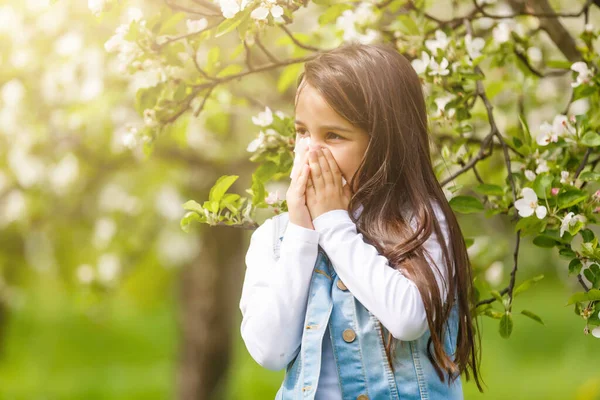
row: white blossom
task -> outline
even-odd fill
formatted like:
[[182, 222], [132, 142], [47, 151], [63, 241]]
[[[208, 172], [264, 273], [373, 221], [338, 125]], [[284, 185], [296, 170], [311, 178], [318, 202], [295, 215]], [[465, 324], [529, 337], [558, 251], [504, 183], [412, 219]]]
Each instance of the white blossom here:
[[260, 130], [259, 136], [255, 139], [251, 141], [248, 145], [246, 150], [249, 152], [256, 152], [259, 148], [264, 147], [266, 136], [264, 132]]
[[582, 84], [588, 84], [593, 85], [593, 81], [591, 79], [593, 76], [593, 72], [588, 66], [585, 62], [580, 61], [572, 64], [570, 69], [578, 73], [578, 75], [575, 82], [572, 82], [571, 85], [573, 87], [577, 87]]
[[448, 103], [453, 100], [453, 97], [450, 95], [442, 97], [437, 97], [434, 101], [437, 106], [437, 110], [435, 114], [433, 115], [436, 117], [440, 117], [445, 114], [448, 118], [452, 118], [454, 116], [456, 109], [452, 108], [446, 111], [445, 108]]
[[13, 79], [3, 84], [0, 90], [0, 98], [2, 101], [3, 105], [9, 108], [17, 108], [25, 96], [26, 91], [24, 85], [19, 79]]
[[430, 64], [431, 58], [427, 52], [423, 51], [422, 51], [420, 59], [416, 59], [412, 60], [411, 64], [413, 68], [419, 75], [425, 72], [428, 67]]
[[261, 112], [256, 116], [252, 116], [252, 121], [255, 125], [264, 127], [267, 126], [271, 125], [273, 122], [273, 114], [270, 108], [267, 106], [265, 109], [265, 111]]
[[132, 22], [133, 21], [141, 21], [143, 17], [143, 14], [142, 10], [136, 7], [129, 7], [127, 10], [127, 19], [128, 23]]
[[587, 23], [586, 25], [585, 23], [584, 30], [586, 32], [593, 32], [594, 28], [593, 24], [589, 23]]
[[518, 210], [518, 214], [522, 217], [527, 217], [532, 216], [534, 212], [539, 219], [542, 219], [546, 216], [547, 212], [546, 206], [538, 205], [538, 200], [537, 196], [535, 192], [532, 188], [524, 187], [521, 192], [522, 198], [516, 200], [514, 204], [516, 209]]
[[67, 153], [56, 165], [56, 166], [48, 171], [48, 176], [53, 188], [57, 193], [61, 194], [71, 185], [75, 182], [79, 174], [79, 162], [76, 156], [72, 153]]
[[99, 258], [97, 267], [98, 271], [98, 278], [102, 281], [106, 283], [112, 282], [116, 279], [119, 274], [121, 269], [120, 260], [117, 255], [112, 253], [107, 253], [109, 254], [104, 254]]
[[[336, 28], [343, 31], [343, 41], [350, 42], [356, 41], [365, 44], [371, 43], [377, 39], [379, 35], [376, 30], [368, 28], [365, 34], [362, 33], [357, 30], [357, 26], [362, 24], [364, 21], [369, 19], [369, 17], [365, 17], [352, 10], [345, 10], [336, 20]], [[358, 9], [360, 13], [360, 6]]]
[[189, 34], [199, 32], [203, 30], [208, 26], [208, 22], [206, 18], [203, 18], [195, 20], [189, 19], [186, 20], [186, 24], [188, 32]]
[[536, 173], [531, 170], [527, 169], [529, 170], [525, 170], [525, 177], [530, 181], [534, 181], [536, 177]]
[[144, 122], [146, 126], [151, 127], [155, 127], [159, 124], [158, 123], [156, 116], [156, 111], [153, 109], [145, 109], [143, 113]]
[[539, 145], [544, 146], [552, 142], [557, 142], [559, 137], [563, 137], [566, 134], [573, 135], [576, 133], [575, 129], [569, 121], [568, 117], [562, 114], [558, 114], [554, 119], [552, 124], [545, 122], [540, 126], [540, 132], [537, 137], [536, 140]]
[[481, 51], [485, 45], [485, 40], [479, 37], [474, 38], [468, 33], [465, 37], [465, 45], [467, 52], [472, 60], [482, 55]]
[[569, 177], [569, 172], [564, 170], [562, 171], [561, 172], [561, 176], [560, 183], [566, 184], [570, 182], [567, 181]]
[[587, 218], [583, 215], [579, 214], [575, 215], [574, 212], [568, 212], [562, 220], [560, 230], [560, 235], [558, 236], [562, 237], [565, 231], [566, 231], [571, 227], [569, 226], [575, 225], [579, 220], [583, 223], [587, 222]]
[[374, 7], [372, 3], [366, 2], [360, 2], [359, 6], [354, 10], [355, 20], [357, 24], [362, 26], [374, 23], [377, 20], [377, 16], [374, 11]]
[[598, 326], [594, 328], [591, 332], [594, 337], [599, 338], [600, 338], [600, 326]]
[[252, 19], [260, 20], [264, 20], [268, 17], [269, 13], [275, 18], [281, 17], [283, 14], [283, 9], [281, 6], [277, 5], [276, 0], [263, 0], [260, 6], [253, 10], [250, 15]]
[[529, 59], [530, 60], [535, 63], [538, 63], [542, 61], [543, 55], [541, 49], [537, 47], [533, 46], [532, 46], [527, 49], [527, 55]]
[[80, 52], [83, 47], [84, 41], [82, 35], [76, 32], [68, 32], [63, 35], [57, 39], [55, 43], [54, 48], [57, 54], [64, 56], [71, 56], [76, 54]]
[[547, 172], [549, 171], [549, 167], [547, 163], [547, 160], [543, 159], [537, 159], [536, 161], [538, 165], [535, 171], [538, 174], [542, 173]]
[[76, 273], [78, 280], [82, 283], [87, 284], [93, 281], [93, 280], [95, 276], [95, 271], [93, 267], [88, 264], [82, 264], [77, 268]]
[[279, 201], [280, 199], [278, 190], [274, 191], [276, 192], [269, 192], [268, 196], [265, 198], [265, 202], [270, 205], [272, 205]]
[[485, 279], [493, 286], [497, 286], [501, 283], [502, 279], [504, 266], [501, 261], [495, 261], [486, 269], [485, 274]]
[[97, 220], [96, 221], [94, 229], [94, 237], [93, 241], [96, 248], [103, 248], [107, 246], [114, 236], [117, 231], [117, 226], [115, 222], [112, 218], [106, 217], [102, 217]]
[[104, 0], [88, 0], [88, 7], [92, 13], [96, 16], [99, 16], [104, 9], [106, 1]]
[[245, 9], [245, 8], [250, 2], [250, 0], [219, 0], [219, 4], [223, 15], [226, 18], [232, 18], [239, 12]]
[[447, 47], [450, 41], [445, 32], [439, 29], [435, 33], [435, 39], [430, 39], [425, 41], [425, 45], [430, 51], [434, 56], [438, 49], [445, 50]]
[[430, 70], [429, 75], [437, 75], [444, 76], [449, 74], [450, 72], [448, 68], [449, 63], [447, 59], [443, 58], [439, 65], [435, 60], [431, 60], [430, 63]]
[[507, 23], [503, 22], [500, 22], [493, 30], [493, 37], [495, 42], [500, 43], [504, 43], [510, 40], [511, 35], [511, 31], [510, 27]]
[[127, 132], [122, 138], [122, 142], [125, 147], [129, 149], [132, 149], [136, 147], [138, 143], [138, 138], [137, 136], [138, 132], [137, 128], [131, 127]]

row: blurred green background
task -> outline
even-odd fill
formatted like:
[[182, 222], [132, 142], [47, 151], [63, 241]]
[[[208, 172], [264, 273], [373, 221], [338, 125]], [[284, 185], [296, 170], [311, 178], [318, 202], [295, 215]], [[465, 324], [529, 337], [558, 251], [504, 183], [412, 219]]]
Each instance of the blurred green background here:
[[[194, 398], [177, 394], [186, 381], [199, 393], [194, 377], [214, 368], [219, 377], [214, 399], [273, 399], [284, 373], [264, 370], [250, 357], [239, 334], [241, 314], [237, 308], [244, 271], [243, 259], [250, 235], [248, 231], [217, 235], [203, 224], [184, 234], [179, 225], [187, 199], [206, 200], [211, 185], [223, 174], [241, 174], [239, 191], [246, 187], [252, 167], [246, 147], [259, 131], [250, 119], [270, 104], [290, 115], [293, 104], [293, 80], [299, 69], [288, 69], [284, 83], [274, 70], [214, 90], [197, 119], [186, 112], [157, 139], [152, 150], [136, 132], [153, 124], [140, 110], [139, 88], [153, 87], [166, 75], [186, 73], [162, 67], [154, 58], [134, 74], [128, 66], [128, 48], [115, 55], [106, 48], [117, 27], [137, 18], [162, 18], [185, 33], [186, 21], [175, 14], [175, 3], [189, 8], [195, 1], [108, 1], [105, 12], [92, 13], [102, 1], [0, 0], [0, 400], [100, 399], [161, 399]], [[515, 327], [509, 340], [499, 336], [497, 319], [481, 318], [482, 375], [487, 387], [481, 395], [472, 382], [464, 383], [466, 399], [600, 399], [600, 340], [584, 334], [582, 321], [565, 302], [579, 287], [554, 249], [541, 249], [522, 239], [518, 283], [543, 273], [545, 278], [515, 301]], [[516, 129], [514, 93], [527, 90], [531, 126], [551, 119], [561, 109], [570, 77], [513, 79], [515, 68], [504, 67], [489, 93], [501, 129]], [[513, 224], [499, 215], [489, 219], [460, 215], [465, 236], [476, 240], [469, 250], [481, 288], [504, 288], [509, 280], [514, 239]], [[238, 43], [226, 36], [206, 46], [191, 42], [200, 62], [228, 59], [213, 48], [231, 49]], [[504, 182], [503, 164], [492, 158], [480, 163], [479, 173], [489, 181]], [[441, 15], [471, 6], [472, 1], [428, 1], [432, 14]], [[297, 14], [294, 30], [310, 32], [321, 9], [309, 8]], [[263, 37], [265, 43], [282, 57], [288, 43], [282, 34]], [[579, 9], [584, 2], [552, 1], [556, 9]], [[541, 316], [544, 326], [517, 313], [524, 308]], [[324, 31], [321, 39], [330, 45], [343, 36], [332, 31]], [[538, 44], [545, 58], [555, 57], [547, 40]], [[215, 294], [225, 304], [222, 309], [201, 298]], [[483, 107], [474, 111], [474, 119], [486, 119]], [[221, 342], [211, 342], [210, 331], [221, 336]], [[582, 24], [565, 20], [570, 30]], [[269, 57], [259, 52], [258, 61], [267, 62]], [[596, 7], [589, 20], [599, 21]], [[473, 176], [457, 180], [468, 185]], [[294, 56], [303, 56], [305, 52], [295, 49]]]

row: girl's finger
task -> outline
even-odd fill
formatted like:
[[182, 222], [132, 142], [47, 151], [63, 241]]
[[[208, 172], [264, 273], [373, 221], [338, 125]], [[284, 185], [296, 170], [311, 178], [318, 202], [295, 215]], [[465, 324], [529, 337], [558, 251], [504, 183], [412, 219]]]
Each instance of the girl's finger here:
[[292, 178], [292, 182], [296, 181], [299, 177], [303, 168], [303, 165], [307, 165], [308, 153], [308, 151], [305, 152], [305, 153], [298, 162], [299, 162], [300, 166], [299, 164], [296, 168], [295, 174]]
[[331, 171], [328, 160], [325, 156], [325, 148], [322, 148], [317, 152], [319, 164], [325, 185], [335, 185], [334, 178]]
[[311, 173], [312, 183], [314, 184], [315, 190], [320, 192], [324, 191], [325, 184], [317, 155], [315, 151], [309, 158], [309, 164], [311, 169]]
[[[315, 187], [314, 186], [314, 182], [312, 178], [312, 173], [310, 173], [308, 177], [308, 182], [306, 188], [306, 193], [310, 195], [316, 195]], [[307, 167], [310, 171], [310, 167], [308, 166]]]
[[301, 166], [296, 184], [296, 189], [298, 193], [302, 193], [305, 191], [307, 182], [308, 180], [308, 172], [309, 168], [306, 164], [302, 164]]
[[341, 186], [342, 182], [342, 175], [340, 170], [333, 156], [329, 150], [330, 149], [324, 148], [323, 149], [323, 153], [328, 164], [332, 175], [333, 180], [336, 185], [339, 183]]

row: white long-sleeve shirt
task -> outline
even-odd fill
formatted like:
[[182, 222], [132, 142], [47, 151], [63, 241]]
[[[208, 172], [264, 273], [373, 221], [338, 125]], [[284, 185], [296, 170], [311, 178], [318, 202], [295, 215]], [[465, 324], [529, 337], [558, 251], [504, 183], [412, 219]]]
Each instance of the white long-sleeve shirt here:
[[[414, 340], [424, 334], [428, 327], [424, 305], [417, 286], [399, 271], [390, 267], [387, 258], [379, 254], [374, 246], [365, 242], [346, 210], [331, 210], [313, 220], [314, 231], [289, 222], [280, 248], [280, 258], [276, 261], [272, 251], [273, 224], [271, 219], [266, 220], [252, 235], [246, 258], [247, 267], [239, 306], [242, 313], [241, 335], [251, 356], [263, 367], [273, 370], [282, 370], [296, 356], [300, 347], [307, 304], [309, 284], [318, 253], [318, 244], [325, 251], [339, 277], [349, 290], [390, 332], [395, 338], [405, 341]], [[324, 334], [322, 363], [316, 399], [342, 399], [329, 333], [327, 329]], [[446, 288], [442, 281], [446, 278], [441, 248], [434, 233], [423, 244], [440, 269], [432, 268], [444, 299]], [[436, 203], [432, 202], [434, 209], [448, 245], [448, 229], [445, 217]]]

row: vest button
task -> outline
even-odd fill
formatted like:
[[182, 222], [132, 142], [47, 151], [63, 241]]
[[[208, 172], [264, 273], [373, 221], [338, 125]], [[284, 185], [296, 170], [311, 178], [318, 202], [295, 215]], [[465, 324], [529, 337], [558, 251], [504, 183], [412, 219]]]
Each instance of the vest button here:
[[347, 329], [343, 331], [343, 335], [342, 335], [344, 340], [349, 343], [354, 341], [356, 337], [356, 336], [355, 332], [351, 329]]
[[357, 399], [358, 400], [369, 400], [369, 397], [367, 395], [363, 394], [362, 394], [358, 396]]
[[345, 284], [339, 279], [338, 279], [337, 283], [337, 287], [341, 290], [343, 291], [347, 290], [347, 288]]

